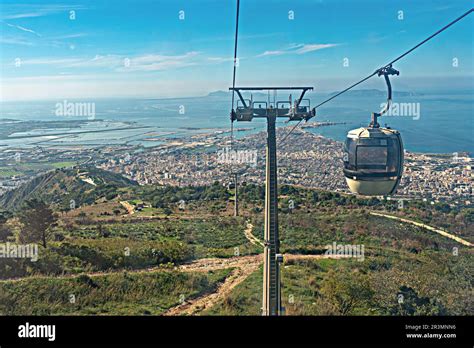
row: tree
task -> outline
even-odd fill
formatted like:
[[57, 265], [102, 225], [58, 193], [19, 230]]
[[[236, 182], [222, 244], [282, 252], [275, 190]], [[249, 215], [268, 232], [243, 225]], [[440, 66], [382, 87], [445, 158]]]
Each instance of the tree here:
[[366, 275], [359, 272], [354, 272], [349, 269], [344, 268], [337, 271], [331, 270], [329, 271], [323, 281], [320, 292], [323, 298], [331, 307], [335, 309], [336, 314], [344, 315], [355, 314], [354, 311], [369, 304], [373, 295], [373, 291]]
[[83, 211], [81, 211], [78, 215], [78, 216], [83, 224], [85, 223], [87, 218], [87, 214]]
[[401, 286], [397, 295], [398, 305], [394, 305], [390, 310], [390, 315], [400, 315], [404, 316], [417, 315], [445, 315], [447, 314], [442, 304], [438, 303], [434, 300], [427, 297], [420, 296], [413, 288], [404, 285]]
[[20, 242], [24, 243], [41, 242], [45, 249], [47, 246], [47, 240], [51, 232], [51, 227], [57, 222], [57, 218], [49, 206], [43, 202], [36, 199], [27, 201], [19, 215], [19, 221], [21, 222], [22, 226], [19, 237]]
[[103, 238], [106, 238], [110, 236], [110, 232], [108, 230], [104, 229], [103, 225], [100, 222], [96, 227], [98, 235]]
[[167, 216], [171, 215], [172, 214], [172, 210], [167, 206], [166, 205], [163, 209], [163, 213]]

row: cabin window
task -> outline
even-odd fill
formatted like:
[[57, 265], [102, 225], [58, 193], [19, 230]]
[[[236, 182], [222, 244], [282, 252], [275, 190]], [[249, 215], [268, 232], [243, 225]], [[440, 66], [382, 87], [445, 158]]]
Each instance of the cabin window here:
[[355, 166], [356, 162], [355, 159], [357, 140], [352, 138], [346, 138], [346, 140], [344, 148], [345, 154], [343, 160], [344, 160], [345, 168], [351, 170], [356, 170]]
[[357, 170], [368, 170], [378, 172], [386, 171], [387, 169], [388, 156], [387, 139], [381, 139], [361, 138], [358, 143], [356, 153], [356, 164]]
[[372, 166], [374, 170], [375, 169], [381, 169], [382, 166], [384, 170], [387, 165], [387, 157], [388, 151], [387, 147], [383, 147], [379, 146], [378, 147], [364, 146], [357, 146], [357, 167], [362, 169], [363, 168], [371, 169]]

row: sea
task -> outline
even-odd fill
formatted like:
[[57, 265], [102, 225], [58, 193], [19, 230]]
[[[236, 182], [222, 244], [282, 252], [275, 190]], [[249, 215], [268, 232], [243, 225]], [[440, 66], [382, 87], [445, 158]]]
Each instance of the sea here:
[[[7, 138], [0, 139], [0, 147], [57, 146], [75, 145], [96, 146], [114, 144], [142, 145], [148, 147], [159, 145], [164, 137], [185, 137], [196, 134], [218, 132], [223, 136], [229, 134], [230, 122], [231, 97], [229, 93], [222, 92], [214, 95], [200, 97], [165, 99], [116, 99], [64, 100], [8, 102], [0, 102], [0, 119], [20, 121], [36, 121], [29, 130], [16, 133]], [[399, 111], [383, 117], [379, 121], [382, 126], [386, 125], [400, 131], [406, 150], [413, 152], [434, 153], [474, 152], [474, 92], [447, 92], [443, 94], [406, 93], [393, 97]], [[315, 122], [330, 122], [331, 125], [305, 129], [311, 132], [340, 141], [344, 140], [348, 130], [368, 125], [371, 113], [381, 109], [381, 103], [385, 102], [383, 93], [375, 93], [370, 90], [366, 92], [342, 95], [318, 108]], [[58, 103], [93, 103], [95, 112], [93, 123], [90, 116], [58, 116]], [[235, 122], [234, 129], [241, 129], [233, 134], [238, 137], [265, 130], [265, 122], [261, 119], [256, 119], [252, 122]], [[58, 128], [38, 127], [38, 121], [67, 121], [70, 120], [85, 120], [80, 128]], [[332, 95], [322, 94], [313, 93], [307, 100], [313, 107]], [[274, 96], [258, 95], [252, 100], [272, 101]], [[292, 126], [284, 118], [278, 121], [278, 127]], [[288, 95], [274, 99], [288, 101]]]

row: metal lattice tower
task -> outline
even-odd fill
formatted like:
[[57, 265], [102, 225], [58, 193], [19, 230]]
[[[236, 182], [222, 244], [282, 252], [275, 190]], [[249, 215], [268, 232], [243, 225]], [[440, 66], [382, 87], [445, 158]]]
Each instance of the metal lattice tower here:
[[[237, 108], [231, 112], [231, 121], [250, 121], [254, 118], [266, 118], [267, 122], [266, 167], [265, 212], [264, 243], [264, 263], [263, 286], [262, 316], [274, 316], [282, 314], [281, 297], [280, 264], [284, 261], [279, 251], [278, 214], [277, 164], [276, 121], [278, 117], [283, 117], [293, 121], [300, 121], [314, 117], [314, 110], [310, 109], [309, 100], [303, 98], [306, 91], [314, 89], [310, 87], [231, 87], [236, 92], [240, 100], [237, 104]], [[244, 99], [241, 93], [242, 90], [250, 91], [263, 90], [273, 91], [275, 96], [278, 90], [301, 90], [301, 96], [292, 103], [291, 95], [288, 101], [256, 101]]]
[[269, 115], [267, 119], [266, 169], [265, 206], [264, 241], [264, 269], [263, 292], [263, 300], [262, 309], [263, 315], [276, 315], [280, 314], [281, 308], [280, 266], [277, 257], [279, 253], [278, 216], [277, 174], [276, 135], [276, 115]]

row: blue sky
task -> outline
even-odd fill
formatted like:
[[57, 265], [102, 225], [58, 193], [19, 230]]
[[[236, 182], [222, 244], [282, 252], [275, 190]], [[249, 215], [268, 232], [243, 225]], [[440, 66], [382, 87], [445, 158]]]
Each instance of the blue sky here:
[[[2, 0], [0, 7], [0, 30], [1, 100], [124, 97], [174, 97], [204, 95], [213, 90], [226, 89], [231, 83], [235, 5], [235, 0], [168, 0], [22, 1]], [[312, 85], [319, 91], [331, 91], [339, 89], [370, 73], [472, 7], [472, 1], [357, 0], [241, 0], [238, 85]], [[473, 49], [474, 15], [472, 14], [396, 65], [401, 72], [395, 83], [403, 90], [473, 89]], [[360, 88], [385, 88], [382, 81], [373, 79]], [[346, 57], [350, 66], [342, 65]], [[458, 67], [453, 66], [454, 57], [458, 62]], [[293, 11], [294, 19], [290, 19], [289, 11]], [[76, 19], [70, 19], [72, 10]]]

